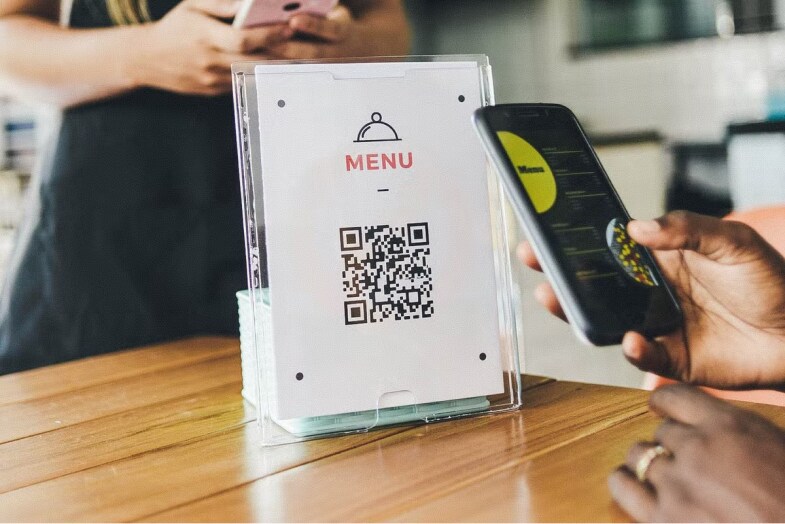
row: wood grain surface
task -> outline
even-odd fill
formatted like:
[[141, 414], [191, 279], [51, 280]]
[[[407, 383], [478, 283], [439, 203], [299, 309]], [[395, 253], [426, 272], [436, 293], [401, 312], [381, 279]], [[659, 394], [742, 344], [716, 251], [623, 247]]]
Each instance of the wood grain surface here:
[[[634, 441], [650, 438], [658, 421], [647, 411], [645, 391], [556, 381], [542, 377], [524, 376], [524, 407], [518, 412], [420, 426], [386, 429], [350, 436], [264, 448], [259, 446], [254, 410], [242, 401], [238, 344], [235, 339], [200, 338], [107, 355], [0, 378], [0, 521], [338, 521], [373, 520], [414, 521], [489, 521], [512, 520], [578, 521], [623, 521], [628, 519], [611, 501], [604, 481]], [[785, 425], [785, 409], [759, 405], [751, 407]]]

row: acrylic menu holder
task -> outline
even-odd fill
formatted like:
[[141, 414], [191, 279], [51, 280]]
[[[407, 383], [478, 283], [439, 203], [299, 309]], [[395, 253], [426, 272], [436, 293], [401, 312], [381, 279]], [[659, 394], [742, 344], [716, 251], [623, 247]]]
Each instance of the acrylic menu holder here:
[[263, 446], [364, 431], [383, 426], [424, 423], [514, 410], [522, 405], [507, 220], [502, 193], [471, 126], [472, 111], [494, 101], [490, 68], [486, 56], [426, 56], [307, 62], [252, 62], [233, 65], [234, 94], [248, 270], [249, 290], [239, 293], [244, 397], [257, 407]]

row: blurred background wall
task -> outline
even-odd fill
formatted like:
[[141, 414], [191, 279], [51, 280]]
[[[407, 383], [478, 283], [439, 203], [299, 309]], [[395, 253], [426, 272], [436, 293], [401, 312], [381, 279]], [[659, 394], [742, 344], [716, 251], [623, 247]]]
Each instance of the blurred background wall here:
[[[498, 101], [559, 101], [571, 107], [586, 126], [598, 132], [611, 133], [655, 129], [672, 139], [707, 140], [721, 139], [729, 121], [764, 118], [768, 91], [785, 75], [785, 37], [779, 32], [782, 0], [745, 0], [738, 5], [757, 6], [770, 13], [769, 22], [755, 26], [760, 32], [718, 36], [716, 25], [722, 23], [723, 6], [729, 7], [732, 3], [713, 0], [440, 0], [410, 0], [408, 4], [416, 35], [414, 49], [415, 53], [485, 53], [490, 56], [494, 71]], [[680, 22], [672, 16], [692, 17], [695, 28], [683, 28], [681, 36], [668, 33], [668, 26]], [[585, 35], [588, 25], [596, 32], [593, 45]], [[746, 16], [763, 18], [764, 14], [750, 14]]]

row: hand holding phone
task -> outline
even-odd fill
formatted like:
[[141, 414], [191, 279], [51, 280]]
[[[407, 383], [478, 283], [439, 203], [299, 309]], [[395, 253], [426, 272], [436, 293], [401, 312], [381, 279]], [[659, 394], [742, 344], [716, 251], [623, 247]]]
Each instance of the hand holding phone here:
[[338, 0], [303, 0], [299, 1], [283, 0], [244, 0], [233, 23], [234, 28], [246, 28], [264, 25], [287, 23], [290, 18], [298, 14], [306, 14], [324, 17], [338, 4]]
[[579, 338], [594, 345], [618, 344], [627, 331], [636, 331], [650, 337], [672, 332], [682, 323], [681, 310], [655, 262], [647, 250], [635, 242], [625, 230], [630, 218], [574, 115], [564, 106], [541, 104], [512, 104], [486, 107], [475, 112], [475, 125], [487, 152], [492, 159], [543, 269], [548, 276], [564, 311]]
[[236, 14], [238, 7], [232, 0], [183, 0], [158, 20], [147, 24], [137, 24], [128, 28], [143, 45], [131, 46], [127, 58], [127, 70], [133, 72], [131, 80], [135, 87], [149, 87], [189, 95], [215, 96], [230, 92], [232, 87], [231, 64], [235, 62], [266, 59], [268, 54], [261, 52], [283, 41], [289, 40], [291, 35], [288, 27], [284, 25], [260, 27], [239, 31], [224, 22]]

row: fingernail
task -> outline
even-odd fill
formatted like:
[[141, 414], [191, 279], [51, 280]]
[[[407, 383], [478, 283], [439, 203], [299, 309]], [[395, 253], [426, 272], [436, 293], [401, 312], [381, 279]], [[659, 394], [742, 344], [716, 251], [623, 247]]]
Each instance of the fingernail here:
[[622, 345], [622, 350], [625, 355], [629, 358], [636, 361], [640, 360], [640, 352], [637, 348], [629, 347]]
[[658, 232], [661, 228], [660, 224], [655, 220], [636, 220], [628, 223], [628, 230], [634, 233], [635, 232], [645, 234], [650, 234]]

